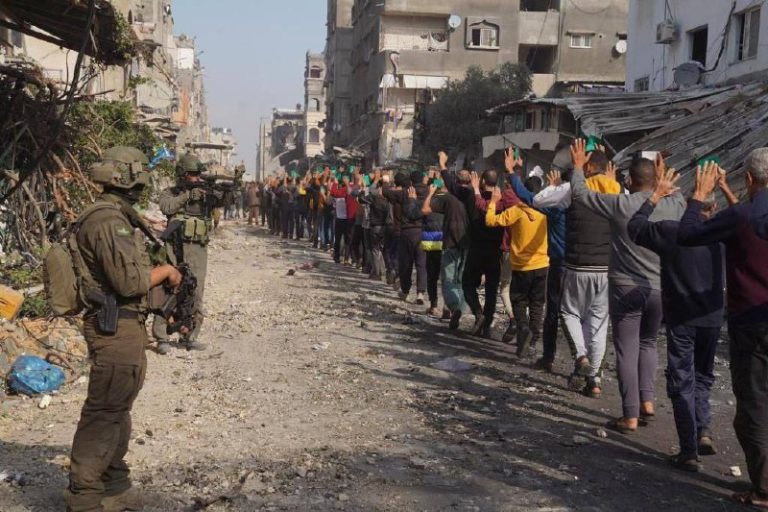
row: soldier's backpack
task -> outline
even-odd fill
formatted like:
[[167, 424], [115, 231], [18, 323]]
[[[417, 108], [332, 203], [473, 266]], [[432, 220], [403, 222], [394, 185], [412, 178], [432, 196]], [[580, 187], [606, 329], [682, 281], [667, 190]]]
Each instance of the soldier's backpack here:
[[77, 315], [87, 307], [88, 303], [86, 296], [89, 289], [97, 289], [98, 286], [85, 264], [77, 242], [77, 236], [80, 228], [86, 219], [96, 212], [107, 209], [120, 208], [112, 203], [101, 202], [93, 205], [84, 211], [78, 219], [65, 234], [61, 242], [53, 244], [45, 256], [43, 263], [43, 276], [48, 304], [55, 316], [68, 316]]

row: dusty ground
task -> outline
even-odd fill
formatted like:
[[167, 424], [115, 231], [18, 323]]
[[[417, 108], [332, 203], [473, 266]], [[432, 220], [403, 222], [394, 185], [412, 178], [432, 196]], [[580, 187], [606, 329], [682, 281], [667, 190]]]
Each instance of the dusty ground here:
[[[733, 411], [727, 366], [720, 362], [718, 388], [713, 398], [719, 455], [705, 460], [705, 472], [693, 476], [672, 470], [665, 461], [676, 445], [668, 399], [660, 399], [659, 421], [633, 436], [597, 435], [598, 428], [618, 410], [615, 381], [606, 382], [606, 395], [600, 402], [577, 396], [565, 388], [566, 359], [560, 360], [555, 377], [539, 373], [519, 362], [499, 344], [450, 333], [445, 324], [421, 317], [422, 307], [398, 303], [391, 288], [365, 280], [352, 269], [335, 266], [327, 255], [297, 243], [280, 241], [241, 225], [232, 225], [212, 246], [204, 338], [211, 345], [207, 353], [174, 352], [165, 358], [149, 352], [149, 378], [134, 410], [134, 437], [128, 456], [137, 483], [146, 491], [153, 511], [195, 510], [384, 511], [719, 511], [742, 510], [728, 501], [728, 494], [746, 483], [729, 475], [731, 466], [745, 466], [730, 425]], [[67, 456], [86, 386], [81, 384], [66, 388], [46, 411], [37, 408], [37, 401], [13, 399], [0, 404], [0, 472], [24, 473], [23, 485], [0, 482], [0, 512], [63, 510], [60, 491], [65, 487]], [[449, 373], [431, 367], [449, 356], [475, 365], [469, 372]], [[663, 375], [660, 370], [659, 393], [663, 397]]]

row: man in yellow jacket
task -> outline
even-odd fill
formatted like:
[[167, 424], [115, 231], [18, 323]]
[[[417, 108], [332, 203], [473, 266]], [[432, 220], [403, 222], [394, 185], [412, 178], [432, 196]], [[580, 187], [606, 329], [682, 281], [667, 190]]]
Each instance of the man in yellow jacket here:
[[[500, 214], [496, 214], [496, 205], [502, 198], [501, 189], [495, 188], [486, 215], [486, 224], [490, 227], [505, 227], [510, 229], [510, 263], [512, 267], [511, 300], [517, 327], [517, 356], [528, 356], [529, 348], [535, 347], [542, 334], [548, 270], [549, 266], [547, 220], [546, 215], [524, 204], [513, 206]], [[542, 181], [537, 177], [531, 177], [524, 184], [534, 195], [542, 189]]]

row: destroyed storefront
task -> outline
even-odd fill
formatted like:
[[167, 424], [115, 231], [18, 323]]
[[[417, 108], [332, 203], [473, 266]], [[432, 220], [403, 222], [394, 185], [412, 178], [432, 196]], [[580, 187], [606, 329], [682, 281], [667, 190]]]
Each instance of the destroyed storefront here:
[[527, 99], [498, 106], [487, 113], [499, 119], [499, 135], [483, 138], [483, 155], [488, 158], [497, 151], [513, 145], [522, 149], [530, 161], [528, 166], [538, 165], [545, 169], [552, 165], [556, 167], [567, 164], [567, 145], [577, 136], [595, 136], [601, 138], [621, 168], [626, 168], [634, 154], [642, 150], [663, 152], [667, 157], [667, 164], [682, 172], [681, 187], [689, 191], [695, 180], [694, 171], [699, 161], [704, 157], [718, 156], [723, 167], [728, 170], [732, 185], [737, 191], [742, 189], [742, 163], [751, 150], [767, 145], [768, 135], [768, 82], [753, 82], [716, 88], [702, 88], [671, 92], [573, 95], [562, 98]]

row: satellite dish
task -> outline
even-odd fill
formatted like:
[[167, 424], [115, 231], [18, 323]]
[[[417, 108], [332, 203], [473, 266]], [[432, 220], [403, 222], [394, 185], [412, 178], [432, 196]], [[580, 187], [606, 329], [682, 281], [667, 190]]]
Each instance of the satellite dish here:
[[626, 40], [619, 40], [616, 44], [614, 48], [615, 52], [619, 55], [625, 55], [627, 52], [628, 47], [627, 42]]
[[698, 62], [693, 61], [684, 63], [674, 69], [674, 82], [683, 87], [688, 87], [700, 84], [703, 66]]
[[457, 15], [454, 14], [449, 17], [448, 21], [448, 25], [451, 29], [455, 29], [461, 26], [462, 22], [462, 20], [461, 16]]

